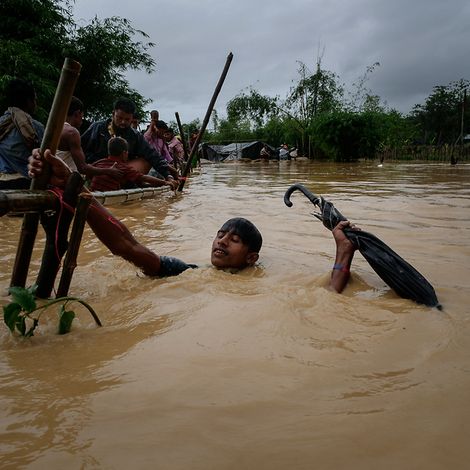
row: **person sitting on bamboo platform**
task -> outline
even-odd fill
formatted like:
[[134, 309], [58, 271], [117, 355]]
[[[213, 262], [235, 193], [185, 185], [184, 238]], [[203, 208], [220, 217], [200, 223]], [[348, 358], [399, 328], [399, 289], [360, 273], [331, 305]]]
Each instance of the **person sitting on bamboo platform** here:
[[145, 139], [151, 147], [155, 149], [158, 153], [164, 157], [168, 164], [173, 164], [173, 159], [169, 150], [168, 145], [164, 138], [164, 133], [168, 130], [168, 126], [165, 122], [161, 120], [155, 121], [152, 120], [148, 129], [144, 134]]
[[99, 175], [106, 175], [109, 177], [118, 179], [123, 175], [123, 171], [116, 168], [99, 168], [86, 163], [85, 157], [81, 145], [81, 140], [79, 130], [82, 124], [84, 107], [82, 101], [75, 97], [72, 97], [67, 114], [56, 153], [56, 156], [62, 159], [69, 167], [73, 171], [77, 171], [83, 175], [90, 179]]
[[37, 106], [35, 89], [31, 83], [21, 79], [11, 79], [5, 87], [5, 103], [8, 108], [0, 118], [0, 189], [29, 189], [31, 181], [28, 176], [28, 158], [34, 148], [39, 146], [44, 134], [44, 125], [32, 118]]
[[114, 137], [109, 140], [108, 145], [108, 158], [99, 160], [92, 165], [98, 169], [104, 169], [117, 168], [122, 174], [117, 177], [106, 175], [106, 174], [94, 176], [91, 182], [90, 191], [107, 191], [120, 190], [123, 184], [132, 183], [141, 186], [150, 186], [155, 187], [168, 186], [172, 189], [172, 184], [166, 180], [141, 173], [136, 170], [127, 164], [128, 156], [128, 145], [125, 139], [118, 137]]
[[183, 144], [180, 139], [176, 136], [171, 128], [169, 128], [164, 132], [163, 137], [167, 144], [169, 151], [173, 160], [173, 165], [177, 168], [183, 168], [184, 165], [185, 155]]
[[176, 170], [168, 164], [164, 158], [154, 149], [147, 143], [142, 134], [131, 127], [132, 120], [136, 111], [134, 102], [126, 98], [120, 98], [114, 104], [114, 108], [111, 119], [95, 122], [85, 131], [81, 137], [81, 142], [83, 150], [85, 154], [87, 163], [93, 163], [108, 156], [107, 144], [110, 138], [117, 136], [124, 138], [127, 142], [129, 146], [129, 165], [138, 171], [144, 174], [148, 173], [152, 167], [162, 177], [171, 182], [175, 190], [178, 185], [178, 174]]

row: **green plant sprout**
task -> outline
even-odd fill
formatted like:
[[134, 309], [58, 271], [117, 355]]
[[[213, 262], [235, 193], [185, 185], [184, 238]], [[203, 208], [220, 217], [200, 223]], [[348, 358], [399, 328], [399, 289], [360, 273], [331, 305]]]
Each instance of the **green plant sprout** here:
[[[101, 322], [92, 307], [84, 301], [78, 298], [66, 296], [51, 300], [42, 305], [37, 306], [35, 296], [37, 286], [34, 285], [27, 288], [19, 287], [9, 287], [9, 293], [12, 297], [12, 302], [4, 306], [3, 305], [4, 321], [13, 334], [16, 330], [22, 337], [32, 337], [38, 325], [41, 314], [49, 307], [55, 304], [62, 303], [59, 312], [59, 317], [58, 334], [67, 334], [70, 330], [75, 316], [75, 312], [71, 310], [67, 310], [67, 305], [71, 302], [78, 302], [88, 309], [98, 326], [102, 326]], [[39, 312], [34, 315], [34, 312]]]

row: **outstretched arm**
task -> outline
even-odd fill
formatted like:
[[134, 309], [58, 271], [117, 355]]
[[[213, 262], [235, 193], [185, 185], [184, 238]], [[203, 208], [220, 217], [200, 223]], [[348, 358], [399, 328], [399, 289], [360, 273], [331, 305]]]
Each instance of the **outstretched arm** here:
[[336, 292], [341, 293], [347, 284], [350, 276], [350, 268], [354, 254], [357, 248], [346, 236], [344, 233], [344, 228], [349, 227], [354, 228], [349, 221], [342, 221], [333, 229], [332, 233], [336, 243], [336, 252], [335, 263], [331, 274], [330, 285]]
[[142, 175], [138, 182], [141, 184], [147, 184], [153, 187], [169, 186], [173, 190], [173, 186], [171, 182], [163, 179], [158, 178], [148, 175]]

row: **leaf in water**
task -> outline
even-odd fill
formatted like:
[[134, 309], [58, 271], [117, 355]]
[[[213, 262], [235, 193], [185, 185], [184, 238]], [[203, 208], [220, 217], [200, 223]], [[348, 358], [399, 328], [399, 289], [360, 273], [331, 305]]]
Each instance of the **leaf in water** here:
[[15, 326], [22, 336], [25, 336], [26, 330], [26, 318], [23, 314], [23, 316], [19, 316], [16, 322], [16, 324]]
[[64, 305], [62, 305], [60, 309], [59, 316], [59, 327], [58, 334], [65, 334], [69, 332], [70, 332], [71, 327], [73, 320], [75, 317], [75, 313], [72, 311], [66, 311]]
[[34, 331], [38, 325], [39, 321], [37, 318], [34, 318], [33, 320], [33, 324], [28, 330], [25, 334], [24, 336], [26, 337], [30, 337], [34, 336]]
[[21, 305], [14, 302], [3, 306], [4, 316], [4, 321], [6, 325], [7, 325], [11, 332], [14, 332], [15, 326], [18, 320], [18, 317], [21, 311]]
[[21, 287], [10, 287], [9, 292], [12, 296], [13, 301], [21, 305], [21, 306], [28, 314], [36, 309], [36, 304], [32, 290]]

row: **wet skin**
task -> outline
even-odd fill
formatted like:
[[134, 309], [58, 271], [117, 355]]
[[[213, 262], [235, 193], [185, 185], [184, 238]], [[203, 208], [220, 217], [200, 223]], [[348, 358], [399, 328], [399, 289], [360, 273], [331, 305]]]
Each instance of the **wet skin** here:
[[232, 231], [225, 231], [219, 230], [212, 244], [211, 257], [211, 262], [216, 268], [221, 269], [231, 268], [240, 269], [254, 265], [258, 258], [258, 253], [250, 252], [249, 247], [243, 243], [241, 237]]

